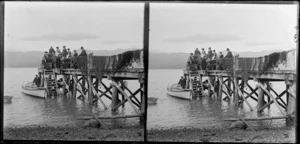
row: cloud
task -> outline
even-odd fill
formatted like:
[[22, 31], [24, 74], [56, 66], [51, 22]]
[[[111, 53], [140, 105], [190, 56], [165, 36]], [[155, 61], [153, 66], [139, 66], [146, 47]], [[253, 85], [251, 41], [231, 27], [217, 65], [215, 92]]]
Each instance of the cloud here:
[[100, 37], [94, 34], [84, 33], [75, 33], [65, 34], [51, 33], [53, 34], [40, 35], [42, 36], [25, 37], [21, 38], [22, 40], [29, 41], [78, 41], [82, 40], [95, 39]]
[[227, 34], [215, 34], [217, 35], [211, 34], [196, 34], [198, 35], [184, 37], [180, 38], [172, 38], [164, 40], [165, 42], [178, 43], [186, 42], [197, 43], [215, 42], [223, 42], [234, 41], [243, 40], [244, 38], [240, 36], [238, 36]]
[[252, 42], [247, 42], [246, 45], [251, 46], [259, 46], [272, 45], [273, 43], [266, 41], [250, 41]]
[[123, 44], [130, 43], [130, 41], [124, 40], [102, 40], [101, 42], [104, 44]]

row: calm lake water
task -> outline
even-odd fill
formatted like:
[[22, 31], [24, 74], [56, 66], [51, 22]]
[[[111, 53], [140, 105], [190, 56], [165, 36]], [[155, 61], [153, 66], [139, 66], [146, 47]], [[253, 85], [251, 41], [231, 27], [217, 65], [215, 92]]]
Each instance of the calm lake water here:
[[[169, 83], [177, 83], [182, 75], [183, 75], [183, 71], [180, 69], [149, 69], [148, 86], [148, 97], [158, 97], [157, 105], [149, 105], [147, 110], [147, 129], [156, 129], [192, 127], [197, 128], [201, 128], [209, 126], [214, 126], [223, 125], [224, 123], [223, 119], [230, 118], [235, 118], [239, 115], [246, 117], [258, 117], [256, 106], [256, 101], [249, 98], [247, 99], [251, 104], [254, 110], [252, 112], [244, 102], [243, 108], [238, 108], [231, 102], [222, 101], [218, 101], [210, 97], [204, 97], [199, 100], [195, 100], [191, 101], [187, 100], [183, 100], [169, 96], [167, 92], [166, 88]], [[266, 126], [266, 125], [273, 126], [285, 126], [285, 120], [273, 120], [270, 125], [270, 121], [265, 121], [251, 122], [252, 126]], [[264, 116], [278, 116], [282, 115], [276, 106], [272, 104], [270, 109], [267, 108], [263, 113]], [[280, 94], [285, 88], [284, 82], [273, 82], [272, 84], [274, 89]], [[249, 84], [254, 88], [254, 82], [249, 80]], [[282, 96], [283, 99], [286, 103], [286, 97]]]
[[[109, 108], [106, 111], [100, 102], [98, 102], [98, 106], [90, 106], [87, 101], [87, 98], [84, 100], [69, 98], [65, 96], [61, 96], [54, 98], [46, 99], [38, 98], [26, 95], [22, 93], [22, 85], [33, 80], [34, 77], [38, 72], [37, 68], [4, 68], [4, 95], [8, 95], [13, 96], [12, 103], [4, 103], [4, 127], [18, 127], [34, 125], [42, 125], [57, 126], [64, 125], [68, 124], [70, 126], [76, 123], [76, 119], [83, 116], [91, 116], [91, 110], [95, 115], [106, 116], [111, 116], [112, 114], [110, 108], [110, 100], [102, 96], [102, 99]], [[129, 125], [139, 125], [139, 118], [130, 118], [128, 119], [107, 120], [103, 121], [108, 125], [118, 127], [124, 124]], [[129, 103], [126, 103], [125, 108], [119, 108], [118, 112], [120, 115], [131, 114], [135, 114], [134, 110]], [[127, 81], [128, 87], [135, 91], [138, 88], [139, 84], [137, 81]], [[103, 82], [108, 85], [110, 83], [104, 79]]]

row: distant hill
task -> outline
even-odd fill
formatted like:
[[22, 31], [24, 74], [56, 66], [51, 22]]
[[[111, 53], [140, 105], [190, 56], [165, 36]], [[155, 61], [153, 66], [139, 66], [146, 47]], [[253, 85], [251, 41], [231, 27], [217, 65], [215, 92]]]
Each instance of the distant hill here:
[[[152, 69], [181, 69], [185, 68], [186, 62], [188, 58], [189, 54], [190, 53], [185, 53], [182, 52], [178, 53], [150, 53], [149, 56], [149, 68]], [[19, 52], [14, 52], [6, 51], [4, 57], [4, 61], [5, 67], [37, 67], [40, 65], [44, 52], [42, 51]], [[101, 55], [106, 56], [118, 54], [122, 53], [129, 50], [135, 50], [139, 48], [130, 48], [128, 49], [106, 50], [95, 50], [91, 51], [87, 50], [89, 52], [93, 52], [95, 56], [96, 55]], [[258, 57], [267, 55], [271, 53], [280, 51], [282, 50], [263, 50], [265, 51], [255, 52], [240, 52], [238, 53], [240, 57]], [[235, 56], [238, 52], [232, 52]], [[226, 51], [222, 52], [226, 55]]]
[[[37, 67], [40, 65], [44, 52], [45, 51], [36, 51], [22, 52], [10, 51], [6, 51], [4, 54], [4, 67]], [[108, 56], [122, 53], [129, 50], [135, 50], [139, 48], [128, 48], [130, 49], [126, 49], [108, 50], [87, 50], [88, 54], [89, 52], [93, 52], [94, 55], [97, 55]]]

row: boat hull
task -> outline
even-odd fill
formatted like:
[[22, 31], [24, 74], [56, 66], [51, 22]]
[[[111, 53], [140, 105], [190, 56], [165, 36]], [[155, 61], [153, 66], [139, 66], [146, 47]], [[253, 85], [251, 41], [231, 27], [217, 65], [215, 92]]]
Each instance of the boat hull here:
[[47, 92], [45, 88], [41, 87], [31, 87], [27, 85], [29, 84], [26, 84], [26, 85], [22, 87], [22, 91], [24, 94], [40, 98], [45, 98], [47, 96]]
[[169, 85], [167, 89], [167, 94], [173, 97], [179, 98], [181, 99], [190, 100], [191, 98], [191, 90], [187, 89], [180, 89], [178, 88], [178, 84], [171, 84], [173, 85]]
[[147, 101], [148, 105], [155, 105], [157, 102], [158, 98], [154, 97], [148, 97], [148, 100]]
[[10, 103], [13, 97], [14, 96], [4, 96], [4, 103]]

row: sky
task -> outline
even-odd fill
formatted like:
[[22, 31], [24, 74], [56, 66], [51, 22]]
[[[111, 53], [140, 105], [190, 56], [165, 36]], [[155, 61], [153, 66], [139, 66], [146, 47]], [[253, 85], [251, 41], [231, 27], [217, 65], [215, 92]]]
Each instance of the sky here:
[[5, 37], [5, 51], [43, 51], [48, 50], [52, 45], [55, 49], [58, 45], [61, 49], [64, 44], [67, 48], [76, 49], [80, 49], [81, 46], [88, 50], [111, 50], [133, 48], [137, 48], [141, 49], [143, 46], [143, 29], [144, 3], [125, 3], [89, 2], [5, 2], [5, 21], [4, 25]]
[[[150, 3], [150, 15], [149, 52], [163, 52], [167, 53], [180, 52], [193, 52], [197, 47], [198, 49], [211, 47], [219, 52], [229, 48], [234, 51], [288, 50], [295, 48], [294, 35], [296, 34], [297, 18], [297, 4], [228, 4], [182, 3]], [[51, 46], [60, 48], [64, 45], [72, 49], [79, 49], [82, 45], [88, 50], [109, 50], [135, 48], [143, 48], [143, 27], [144, 3], [74, 2], [5, 2], [5, 51], [41, 51], [48, 50]]]
[[223, 51], [227, 48], [239, 52], [251, 51], [255, 52], [263, 50], [289, 50], [297, 47], [294, 41], [294, 35], [296, 34], [297, 18], [297, 4], [275, 4], [207, 4], [201, 3], [195, 4], [179, 3], [170, 3], [168, 4], [156, 3], [154, 4], [150, 4], [150, 37], [149, 52], [165, 52], [169, 53], [176, 52], [193, 52], [197, 48], [204, 48], [207, 50], [208, 46], [217, 51]]

